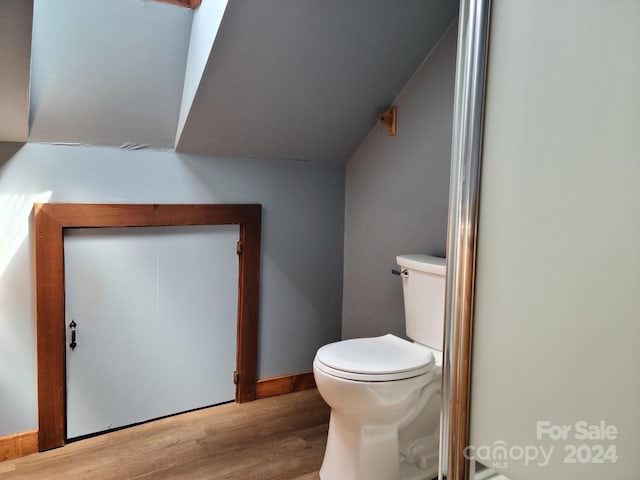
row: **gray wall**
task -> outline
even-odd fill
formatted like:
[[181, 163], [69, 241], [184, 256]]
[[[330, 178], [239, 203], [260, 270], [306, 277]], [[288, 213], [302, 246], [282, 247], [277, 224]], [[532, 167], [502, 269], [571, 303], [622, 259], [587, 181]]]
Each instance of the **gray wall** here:
[[317, 347], [340, 338], [342, 276], [344, 193], [344, 167], [319, 163], [203, 157], [145, 150], [131, 151], [100, 147], [73, 147], [28, 143], [12, 155], [19, 145], [12, 144], [0, 150], [12, 158], [0, 158], [0, 388], [0, 436], [35, 429], [37, 425], [33, 257], [31, 213], [34, 201], [140, 203], [261, 203], [263, 207], [261, 310], [259, 337], [259, 379], [309, 370]]
[[[546, 467], [541, 459], [527, 463], [516, 454], [484, 461], [502, 463], [507, 476], [520, 480], [601, 479], [632, 480], [640, 476], [640, 347], [640, 135], [640, 1], [585, 2], [579, 1], [495, 0], [492, 4], [476, 272], [471, 413], [471, 444], [496, 452], [495, 444], [511, 449], [522, 445], [554, 450]], [[576, 425], [579, 420], [598, 425], [600, 421], [617, 428], [617, 438], [583, 439]], [[571, 427], [564, 440], [537, 433], [540, 420]], [[617, 462], [605, 456], [599, 465], [596, 444], [617, 450]], [[570, 463], [571, 444], [578, 449], [578, 463]]]
[[395, 101], [399, 112], [397, 137], [389, 137], [382, 126], [375, 128], [361, 145], [347, 165], [347, 177], [345, 219], [343, 318], [342, 334], [344, 338], [378, 335], [386, 333], [404, 335], [404, 315], [401, 281], [389, 271], [396, 266], [395, 255], [406, 253], [423, 253], [443, 256], [445, 252], [447, 217], [457, 28], [452, 26], [426, 60]]

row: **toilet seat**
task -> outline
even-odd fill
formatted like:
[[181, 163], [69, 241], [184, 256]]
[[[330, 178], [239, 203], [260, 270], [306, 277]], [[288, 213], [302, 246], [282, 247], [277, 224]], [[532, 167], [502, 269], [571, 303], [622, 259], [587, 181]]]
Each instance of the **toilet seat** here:
[[390, 334], [379, 337], [352, 339], [333, 343], [323, 346], [318, 350], [314, 364], [318, 369], [330, 375], [340, 378], [359, 381], [389, 381], [406, 379], [418, 376], [429, 372], [434, 366], [434, 355], [428, 347], [413, 343], [399, 338]]

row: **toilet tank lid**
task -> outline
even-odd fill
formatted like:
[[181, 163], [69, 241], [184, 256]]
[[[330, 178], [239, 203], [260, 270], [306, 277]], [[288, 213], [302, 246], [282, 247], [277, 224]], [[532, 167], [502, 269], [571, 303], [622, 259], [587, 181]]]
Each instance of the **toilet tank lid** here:
[[396, 256], [396, 261], [398, 265], [405, 268], [434, 274], [445, 275], [446, 271], [446, 258], [432, 256], [421, 254], [405, 254]]

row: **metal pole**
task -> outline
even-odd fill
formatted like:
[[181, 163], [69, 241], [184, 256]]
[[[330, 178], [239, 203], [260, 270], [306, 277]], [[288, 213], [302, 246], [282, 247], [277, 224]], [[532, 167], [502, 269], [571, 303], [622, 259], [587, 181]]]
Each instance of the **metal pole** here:
[[470, 393], [471, 355], [471, 341], [473, 310], [473, 301], [480, 166], [481, 162], [485, 88], [489, 26], [490, 0], [461, 0], [459, 16], [458, 51], [457, 55], [449, 210], [447, 252], [447, 289], [445, 311], [445, 332], [444, 345], [439, 480], [464, 480], [468, 478], [468, 461], [463, 456], [469, 438], [468, 424]]

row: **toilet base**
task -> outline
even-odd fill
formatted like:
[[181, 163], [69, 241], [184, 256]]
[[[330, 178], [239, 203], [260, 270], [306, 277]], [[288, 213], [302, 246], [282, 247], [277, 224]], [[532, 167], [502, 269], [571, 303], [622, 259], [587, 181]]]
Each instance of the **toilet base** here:
[[320, 473], [320, 480], [431, 480], [438, 475], [438, 434], [423, 438], [420, 448], [426, 461], [425, 468], [421, 468], [415, 460], [405, 458], [400, 452], [399, 438], [397, 425], [358, 428], [351, 418], [332, 411], [325, 454]]
[[332, 411], [330, 420], [326, 451], [320, 472], [320, 480], [401, 480], [400, 471], [398, 434], [396, 425], [368, 427], [361, 427], [353, 422], [352, 418]]

